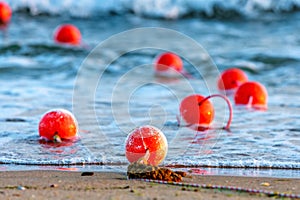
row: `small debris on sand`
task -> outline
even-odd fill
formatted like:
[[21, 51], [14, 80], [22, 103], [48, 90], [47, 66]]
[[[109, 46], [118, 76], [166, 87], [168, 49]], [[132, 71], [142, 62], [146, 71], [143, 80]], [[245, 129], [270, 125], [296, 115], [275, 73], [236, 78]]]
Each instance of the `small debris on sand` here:
[[59, 186], [56, 184], [51, 184], [50, 187], [53, 188], [57, 188]]
[[127, 171], [127, 175], [129, 179], [145, 179], [160, 180], [167, 181], [180, 182], [182, 181], [182, 177], [186, 177], [186, 172], [178, 171], [175, 172], [167, 168], [162, 167], [158, 167], [145, 164], [137, 162], [132, 162], [128, 167]]
[[270, 186], [270, 183], [266, 182], [263, 182], [259, 185], [263, 186], [267, 186], [266, 187]]
[[93, 176], [94, 174], [94, 172], [82, 172], [81, 176]]

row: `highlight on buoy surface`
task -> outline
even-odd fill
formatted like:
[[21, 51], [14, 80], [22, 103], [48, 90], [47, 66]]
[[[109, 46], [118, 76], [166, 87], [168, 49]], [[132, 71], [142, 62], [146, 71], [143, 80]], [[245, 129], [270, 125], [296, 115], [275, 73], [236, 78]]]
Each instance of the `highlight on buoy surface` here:
[[154, 67], [156, 76], [157, 75], [164, 76], [178, 76], [183, 70], [183, 64], [182, 60], [179, 56], [175, 54], [170, 52], [166, 52], [158, 56], [158, 58], [156, 59]]
[[10, 21], [12, 13], [12, 11], [10, 7], [7, 3], [3, 2], [0, 2], [0, 24], [6, 24]]
[[155, 166], [159, 165], [163, 161], [167, 154], [168, 146], [167, 140], [165, 136], [162, 131], [157, 128], [153, 126], [148, 125], [146, 126], [142, 126], [135, 129], [128, 135], [125, 144], [125, 155], [129, 162], [135, 162], [141, 160], [145, 164], [149, 164]]
[[72, 45], [80, 45], [81, 41], [81, 34], [79, 29], [75, 26], [71, 24], [63, 24], [65, 25], [61, 25], [57, 28], [56, 29], [54, 35], [54, 40], [58, 43], [62, 43]]
[[237, 89], [243, 83], [248, 81], [248, 78], [246, 74], [241, 69], [235, 68], [231, 68], [222, 72], [222, 73], [218, 79], [217, 85], [218, 85], [219, 90], [224, 90], [228, 91]]
[[[229, 118], [225, 127], [224, 128], [225, 130], [229, 130], [232, 119], [233, 113], [231, 104], [229, 100], [226, 96], [218, 94], [215, 94], [205, 97], [201, 95], [197, 94], [193, 94], [193, 95], [188, 96], [181, 101], [179, 111], [180, 109], [180, 115], [185, 122], [187, 127], [189, 127], [195, 130], [201, 131], [209, 129], [213, 121], [215, 113], [215, 110], [213, 104], [208, 100], [211, 98], [219, 97], [225, 100], [228, 106], [229, 110]], [[180, 126], [180, 122], [179, 120], [179, 124]]]
[[266, 88], [261, 83], [252, 81], [253, 82], [247, 82], [241, 85], [237, 90], [235, 94], [234, 99], [236, 105], [243, 105], [252, 108], [260, 110], [266, 110], [267, 108], [268, 94]]
[[51, 110], [45, 113], [40, 120], [38, 130], [39, 128], [39, 134], [41, 138], [47, 140], [47, 141], [60, 142], [65, 139], [68, 140], [73, 140], [77, 139], [78, 135], [78, 125], [77, 121], [72, 113], [64, 109], [54, 109], [56, 110]]

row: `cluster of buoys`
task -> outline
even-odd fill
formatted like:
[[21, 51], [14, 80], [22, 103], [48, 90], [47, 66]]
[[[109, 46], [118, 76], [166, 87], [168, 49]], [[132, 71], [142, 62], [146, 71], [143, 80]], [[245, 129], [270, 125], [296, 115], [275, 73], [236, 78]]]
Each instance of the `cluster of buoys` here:
[[[62, 24], [57, 27], [54, 32], [54, 38], [53, 38], [55, 42], [62, 44], [72, 45], [77, 46], [81, 44], [81, 39], [82, 41], [80, 30], [75, 26], [71, 24]], [[0, 25], [8, 25], [11, 19], [12, 13], [12, 11], [10, 7], [7, 3], [3, 2], [0, 2]]]
[[[167, 154], [168, 146], [167, 140], [163, 132], [153, 126], [147, 125], [136, 128], [128, 135], [125, 142], [125, 155], [129, 162], [140, 162], [151, 165], [157, 166], [163, 161]], [[266, 109], [267, 105], [267, 92], [264, 86], [257, 82], [249, 82], [246, 74], [240, 69], [233, 68], [224, 71], [219, 78], [217, 83], [218, 87], [221, 91], [230, 91], [234, 93], [234, 100], [236, 105], [250, 105], [254, 108], [262, 108]], [[215, 111], [213, 104], [209, 100], [210, 98], [219, 97], [223, 98], [227, 102], [229, 109], [229, 118], [225, 130], [229, 130], [232, 117], [232, 107], [229, 99], [225, 96], [221, 94], [215, 94], [205, 97], [199, 94], [192, 94], [183, 99], [179, 106], [180, 115], [187, 125], [186, 126], [198, 131], [202, 131], [209, 129], [214, 119]], [[48, 111], [41, 119], [39, 125], [39, 133], [42, 139], [55, 142], [60, 142], [63, 140], [76, 140], [78, 137], [78, 124], [73, 114], [66, 110], [62, 109]], [[183, 72], [183, 63], [180, 57], [171, 53], [164, 53], [158, 57], [154, 67], [155, 71], [170, 71]]]
[[[129, 162], [135, 162], [141, 159], [148, 164], [153, 165], [158, 165], [163, 161], [167, 153], [168, 145], [166, 137], [158, 128], [148, 125], [134, 129], [128, 136], [125, 143], [125, 155]], [[236, 105], [246, 105], [258, 109], [267, 109], [267, 92], [264, 86], [257, 82], [249, 82], [246, 74], [240, 69], [233, 68], [224, 71], [219, 78], [217, 85], [221, 91], [234, 92], [234, 100]], [[229, 130], [232, 117], [232, 107], [227, 97], [220, 94], [215, 94], [205, 97], [199, 94], [192, 94], [183, 99], [179, 106], [179, 111], [182, 118], [188, 126], [198, 131], [206, 130], [210, 127], [214, 119], [215, 111], [213, 104], [209, 100], [210, 98], [219, 97], [223, 98], [227, 103], [230, 111], [230, 115], [225, 129]], [[73, 114], [65, 109], [59, 109], [55, 110], [51, 110], [45, 113], [40, 120], [38, 129], [41, 139], [59, 143], [65, 140], [72, 141], [76, 141], [78, 137], [78, 124]], [[176, 76], [180, 74], [186, 76], [188, 75], [184, 70], [182, 59], [177, 55], [169, 51], [158, 56], [155, 61], [154, 69], [157, 76]], [[64, 24], [57, 27], [54, 33], [54, 41], [61, 44], [76, 45], [80, 45], [82, 40], [80, 30], [75, 26], [71, 24]], [[10, 22], [12, 13], [10, 6], [4, 2], [0, 2], [0, 23], [5, 25]]]
[[[224, 91], [228, 94], [234, 94], [234, 101], [236, 105], [242, 105], [256, 109], [267, 109], [267, 99], [268, 95], [265, 87], [261, 83], [249, 81], [247, 76], [241, 69], [231, 68], [223, 72], [218, 79], [217, 85], [220, 91]], [[161, 131], [154, 127], [144, 126], [136, 129], [131, 133], [128, 136], [126, 140], [126, 156], [129, 162], [136, 162], [143, 158], [143, 163], [144, 163], [153, 165], [157, 165], [163, 161], [167, 151], [165, 137]], [[198, 131], [203, 131], [209, 129], [214, 119], [215, 111], [213, 104], [209, 100], [210, 98], [219, 97], [223, 98], [227, 103], [229, 110], [229, 118], [227, 124], [224, 128], [225, 130], [229, 130], [233, 111], [230, 101], [227, 97], [221, 94], [215, 94], [205, 97], [199, 94], [192, 94], [182, 100], [179, 106], [180, 117], [185, 121], [186, 126]], [[184, 70], [182, 60], [178, 55], [168, 52], [158, 56], [154, 64], [155, 75], [172, 76], [179, 73], [181, 74]]]
[[[39, 134], [42, 139], [47, 141], [51, 141], [59, 143], [63, 140], [67, 140], [70, 141], [78, 139], [78, 124], [73, 114], [67, 110], [61, 109], [51, 110], [44, 114], [39, 123]], [[72, 45], [80, 45], [81, 41], [81, 34], [78, 28], [73, 25], [69, 24], [65, 24], [60, 26], [55, 30], [54, 37], [55, 42], [60, 43]], [[6, 25], [10, 22], [12, 14], [12, 10], [8, 4], [4, 2], [0, 2], [0, 25]]]
[[247, 107], [250, 108], [261, 110], [266, 110], [267, 106], [268, 94], [266, 89], [265, 86], [258, 82], [252, 81], [248, 81], [248, 77], [247, 76], [242, 70], [235, 68], [232, 68], [225, 70], [221, 75], [218, 80], [218, 88], [223, 91], [225, 91], [228, 93], [233, 93], [234, 95], [234, 101], [236, 105], [242, 105]]

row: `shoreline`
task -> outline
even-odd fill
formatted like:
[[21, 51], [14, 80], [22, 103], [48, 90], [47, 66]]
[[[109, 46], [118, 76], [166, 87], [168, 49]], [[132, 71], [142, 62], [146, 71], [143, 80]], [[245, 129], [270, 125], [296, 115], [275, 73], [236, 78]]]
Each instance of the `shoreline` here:
[[[176, 185], [170, 185], [146, 182], [138, 180], [127, 180], [126, 174], [121, 172], [94, 172], [86, 169], [86, 176], [82, 176], [82, 172], [61, 171], [47, 170], [36, 170], [32, 171], [0, 171], [0, 199], [85, 199], [89, 198], [94, 199], [183, 199], [272, 199], [264, 194], [258, 194], [228, 190], [208, 189]], [[294, 178], [279, 178], [257, 177], [224, 176], [204, 175], [190, 175], [182, 180], [185, 183], [189, 183], [213, 185], [217, 185], [229, 187], [239, 187], [247, 189], [263, 190], [265, 191], [299, 195], [300, 187], [300, 179]]]
[[[168, 166], [163, 166], [174, 170], [178, 170], [187, 172], [191, 172], [195, 175], [202, 175], [225, 176], [230, 176], [253, 177], [258, 177], [281, 178], [293, 178], [300, 179], [300, 169], [288, 169], [266, 168], [245, 168], [239, 167], [241, 168], [233, 167], [235, 168], [223, 167], [205, 167], [189, 166], [191, 167], [183, 166], [174, 166], [176, 167]], [[85, 171], [102, 172], [112, 172], [121, 173], [126, 172], [128, 164], [120, 165], [88, 165], [90, 164], [84, 165], [35, 165], [13, 164], [0, 164], [0, 172], [7, 171], [33, 171], [37, 170], [60, 171], [74, 171], [81, 172]]]

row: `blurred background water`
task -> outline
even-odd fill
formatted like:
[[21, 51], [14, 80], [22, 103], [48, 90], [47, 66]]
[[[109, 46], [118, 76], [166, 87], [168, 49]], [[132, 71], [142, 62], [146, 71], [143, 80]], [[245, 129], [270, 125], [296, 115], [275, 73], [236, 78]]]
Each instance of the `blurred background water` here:
[[[140, 125], [149, 123], [149, 115], [155, 120], [164, 122], [162, 128], [169, 142], [169, 153], [163, 165], [190, 167], [229, 167], [285, 169], [294, 169], [292, 177], [300, 177], [300, 96], [300, 47], [300, 37], [298, 33], [300, 26], [300, 0], [268, 0], [264, 1], [250, 0], [208, 1], [182, 0], [155, 0], [139, 1], [115, 0], [103, 1], [91, 0], [87, 1], [23, 0], [8, 1], [14, 11], [10, 25], [2, 30], [0, 49], [0, 161], [5, 171], [15, 164], [21, 165], [83, 165], [126, 166], [127, 162], [124, 151], [124, 142], [129, 130], [136, 128], [131, 124]], [[94, 122], [88, 112], [76, 117], [84, 119], [79, 133], [82, 138], [76, 143], [56, 146], [40, 143], [37, 126], [40, 118], [45, 111], [55, 108], [63, 108], [72, 110], [73, 89], [78, 71], [93, 48], [115, 34], [131, 29], [143, 27], [158, 27], [171, 29], [184, 34], [202, 45], [220, 71], [230, 67], [239, 67], [245, 70], [250, 79], [264, 83], [269, 93], [269, 109], [265, 112], [251, 111], [235, 107], [231, 132], [216, 130], [198, 133], [187, 128], [178, 128], [176, 117], [180, 100], [174, 96], [173, 90], [184, 96], [190, 95], [181, 87], [185, 80], [154, 80], [160, 83], [144, 85], [132, 91], [128, 90], [130, 84], [144, 80], [153, 80], [152, 66], [128, 75], [131, 81], [117, 85], [120, 91], [127, 91], [131, 94], [130, 101], [120, 99], [117, 106], [128, 108], [131, 117], [117, 113], [123, 119], [116, 123], [111, 101], [112, 89], [122, 77], [137, 66], [146, 64], [150, 65], [161, 51], [156, 49], [140, 50], [126, 53], [112, 63], [104, 73], [95, 93], [95, 109], [98, 121]], [[205, 81], [210, 80], [215, 81], [216, 77], [211, 74], [211, 68], [204, 64], [205, 56], [199, 55], [183, 43], [176, 41], [167, 45], [181, 50], [198, 59], [196, 68], [203, 68], [202, 77], [196, 75], [190, 62], [184, 60], [185, 68], [198, 79], [189, 80], [195, 91], [206, 96], [211, 92], [205, 85]], [[63, 23], [72, 23], [81, 30], [83, 41], [82, 47], [72, 47], [55, 44], [53, 40], [53, 33], [56, 27]], [[85, 75], [87, 80], [99, 65], [98, 60], [106, 58], [89, 59], [90, 71]], [[119, 51], [117, 45], [103, 50], [103, 55], [113, 55]], [[141, 36], [136, 41], [142, 45], [146, 37]], [[226, 120], [226, 115], [216, 113], [220, 119]], [[224, 122], [216, 120], [216, 127]], [[105, 136], [99, 135], [99, 128]], [[217, 108], [221, 102], [215, 101]]]

